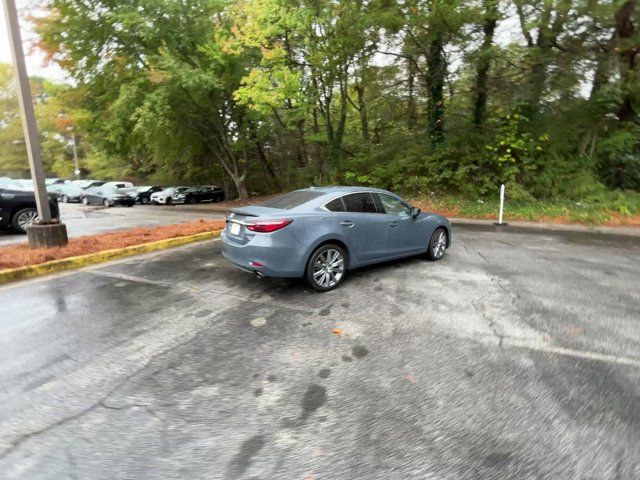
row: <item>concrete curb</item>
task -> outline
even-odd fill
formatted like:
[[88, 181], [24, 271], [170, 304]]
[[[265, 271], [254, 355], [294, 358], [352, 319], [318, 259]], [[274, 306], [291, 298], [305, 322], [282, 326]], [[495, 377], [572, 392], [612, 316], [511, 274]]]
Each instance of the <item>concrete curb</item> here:
[[162, 240], [116, 249], [112, 249], [84, 255], [66, 258], [29, 266], [0, 270], [0, 284], [23, 279], [31, 278], [61, 271], [75, 269], [126, 257], [168, 248], [184, 245], [195, 242], [216, 238], [220, 236], [220, 231], [212, 231]]
[[507, 225], [503, 226], [494, 225], [494, 220], [471, 219], [459, 218], [451, 218], [452, 225], [455, 227], [467, 228], [485, 231], [503, 231], [519, 233], [534, 233], [576, 235], [586, 235], [604, 238], [614, 238], [640, 241], [640, 228], [634, 227], [626, 227], [590, 226], [575, 224], [558, 224], [515, 221], [509, 221]]

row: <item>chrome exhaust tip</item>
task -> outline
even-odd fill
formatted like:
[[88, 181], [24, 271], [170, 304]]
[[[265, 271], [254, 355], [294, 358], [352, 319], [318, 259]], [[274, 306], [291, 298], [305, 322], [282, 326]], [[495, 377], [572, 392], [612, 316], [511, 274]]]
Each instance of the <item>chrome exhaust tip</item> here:
[[261, 279], [265, 278], [265, 275], [261, 272], [256, 270], [255, 272], [254, 270], [254, 272], [259, 279]]

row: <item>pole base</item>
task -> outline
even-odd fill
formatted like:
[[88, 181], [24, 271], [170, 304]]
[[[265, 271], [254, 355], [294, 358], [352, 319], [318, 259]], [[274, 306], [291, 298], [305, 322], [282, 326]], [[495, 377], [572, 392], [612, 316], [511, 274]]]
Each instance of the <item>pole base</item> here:
[[498, 222], [494, 222], [493, 225], [498, 226], [506, 226], [509, 224], [506, 222], [501, 222], [503, 223]]
[[35, 223], [26, 227], [28, 241], [30, 248], [48, 248], [61, 247], [68, 244], [68, 239], [66, 225], [62, 223], [50, 224], [43, 225]]

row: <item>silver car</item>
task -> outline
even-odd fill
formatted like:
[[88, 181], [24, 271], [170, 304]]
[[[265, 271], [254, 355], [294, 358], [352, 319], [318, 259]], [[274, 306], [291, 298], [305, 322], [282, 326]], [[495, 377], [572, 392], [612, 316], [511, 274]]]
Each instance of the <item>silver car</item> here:
[[226, 217], [226, 226], [221, 236], [222, 252], [225, 258], [237, 266], [260, 276], [279, 277], [304, 277], [311, 287], [319, 291], [327, 291], [337, 287], [343, 280], [347, 270], [372, 264], [425, 253], [430, 260], [440, 260], [451, 243], [451, 223], [445, 218], [436, 214], [422, 212], [391, 192], [379, 189], [356, 187], [312, 187], [281, 195], [259, 205], [240, 207], [229, 212]]

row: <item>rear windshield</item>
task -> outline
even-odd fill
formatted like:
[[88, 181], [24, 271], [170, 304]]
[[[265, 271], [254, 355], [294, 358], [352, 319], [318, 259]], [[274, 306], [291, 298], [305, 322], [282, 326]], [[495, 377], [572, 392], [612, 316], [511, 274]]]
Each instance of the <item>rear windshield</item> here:
[[260, 206], [277, 209], [291, 209], [308, 202], [323, 195], [323, 193], [309, 190], [299, 190], [277, 196], [260, 204]]

